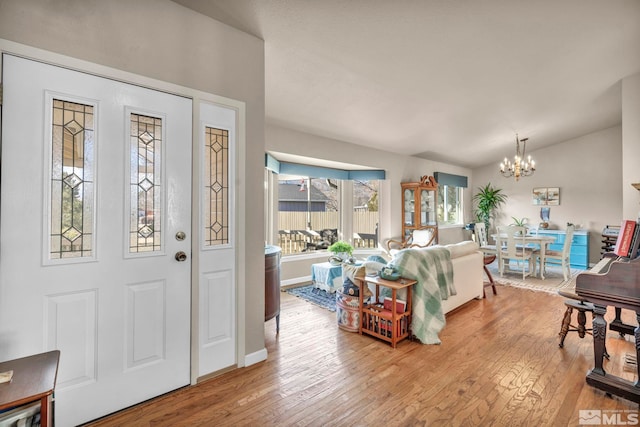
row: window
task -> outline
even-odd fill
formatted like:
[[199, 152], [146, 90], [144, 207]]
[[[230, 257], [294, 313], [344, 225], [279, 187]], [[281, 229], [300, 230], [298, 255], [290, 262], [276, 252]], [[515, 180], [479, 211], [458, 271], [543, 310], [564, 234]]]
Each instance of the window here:
[[301, 253], [314, 250], [325, 249], [331, 244], [338, 240], [340, 225], [339, 180], [324, 179], [278, 175], [278, 226], [279, 240], [278, 244], [282, 249], [284, 254], [290, 254]]
[[[266, 175], [265, 199], [267, 215], [265, 242], [269, 242], [277, 238], [273, 243], [281, 247], [283, 255], [301, 254], [325, 249], [338, 240], [346, 240], [359, 249], [378, 248], [378, 194], [380, 180], [385, 179], [385, 172], [381, 170], [352, 170], [280, 161], [268, 154], [265, 157]], [[333, 166], [351, 166], [333, 162]]]
[[463, 192], [463, 188], [454, 186], [445, 185], [438, 188], [438, 221], [440, 225], [452, 224], [463, 224], [463, 200], [462, 196]]
[[463, 189], [467, 187], [467, 177], [439, 172], [435, 172], [434, 176], [439, 185], [438, 192], [438, 221], [440, 225], [459, 225], [464, 223], [463, 214], [464, 210], [463, 197]]
[[354, 246], [362, 248], [376, 248], [378, 240], [378, 227], [379, 219], [378, 198], [379, 180], [354, 180], [353, 184], [353, 226]]
[[129, 253], [158, 252], [162, 250], [162, 180], [162, 163], [163, 123], [161, 118], [130, 113], [130, 154], [129, 158], [130, 182], [129, 245]]
[[202, 212], [205, 226], [203, 243], [205, 247], [212, 247], [229, 244], [229, 141], [229, 130], [214, 128], [206, 126], [205, 131], [204, 164], [204, 176], [205, 186], [203, 196]]
[[49, 233], [49, 259], [86, 258], [93, 257], [95, 247], [94, 230], [94, 203], [95, 138], [94, 131], [95, 116], [94, 106], [57, 99], [53, 99], [52, 104], [51, 155], [50, 159], [51, 165], [49, 204], [50, 213]]
[[[327, 249], [330, 245], [338, 240], [349, 240], [356, 248], [377, 248], [378, 206], [378, 192], [379, 184], [377, 180], [363, 181], [356, 181], [281, 175], [277, 175], [278, 191], [277, 225], [278, 229], [278, 244], [282, 249], [283, 255], [298, 254]], [[347, 231], [347, 227], [342, 220], [342, 213], [351, 215], [352, 232]], [[341, 193], [351, 187], [353, 191], [352, 199], [341, 198]]]
[[278, 244], [282, 249], [283, 255], [300, 253], [322, 249], [326, 249], [333, 243], [338, 240], [338, 232], [340, 228], [340, 199], [339, 194], [340, 182], [337, 180], [279, 175], [278, 180]]

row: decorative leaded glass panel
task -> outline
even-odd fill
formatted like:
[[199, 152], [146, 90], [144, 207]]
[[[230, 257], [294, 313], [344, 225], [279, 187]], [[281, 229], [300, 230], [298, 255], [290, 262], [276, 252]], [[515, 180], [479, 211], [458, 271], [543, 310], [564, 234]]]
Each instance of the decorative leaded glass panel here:
[[93, 257], [94, 196], [94, 106], [53, 99], [52, 110], [51, 173], [50, 214], [51, 216], [49, 254], [50, 259], [83, 258]]
[[228, 130], [205, 127], [205, 142], [204, 153], [205, 169], [204, 173], [205, 185], [203, 197], [205, 234], [204, 241], [204, 246], [215, 246], [229, 243], [229, 155], [229, 134]]
[[160, 251], [162, 248], [161, 241], [162, 205], [161, 201], [162, 187], [162, 179], [161, 175], [162, 165], [162, 119], [132, 113], [130, 117], [130, 199], [129, 253], [136, 253]]

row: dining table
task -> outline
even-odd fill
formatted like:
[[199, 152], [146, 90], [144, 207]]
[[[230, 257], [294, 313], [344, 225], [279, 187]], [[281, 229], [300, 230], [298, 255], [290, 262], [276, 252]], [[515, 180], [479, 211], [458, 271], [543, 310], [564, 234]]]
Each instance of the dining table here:
[[[556, 239], [555, 236], [532, 234], [526, 234], [523, 240], [526, 247], [539, 248], [539, 256], [540, 260], [539, 275], [540, 279], [544, 280], [545, 261], [547, 245], [554, 243]], [[506, 239], [506, 234], [502, 235], [498, 234], [492, 234], [491, 236], [496, 243], [496, 247], [499, 248], [501, 239]], [[523, 239], [517, 238], [519, 241]], [[535, 272], [535, 266], [534, 268], [534, 274]]]

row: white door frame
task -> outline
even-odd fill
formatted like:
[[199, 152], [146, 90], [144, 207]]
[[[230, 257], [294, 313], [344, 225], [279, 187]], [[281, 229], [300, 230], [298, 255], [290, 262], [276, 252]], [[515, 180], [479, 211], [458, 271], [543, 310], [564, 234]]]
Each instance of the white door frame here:
[[[193, 100], [192, 165], [193, 198], [192, 203], [192, 253], [196, 254], [200, 249], [199, 234], [199, 193], [195, 190], [199, 179], [200, 145], [199, 134], [200, 118], [198, 105], [203, 101], [221, 105], [237, 112], [237, 149], [235, 158], [236, 176], [245, 176], [244, 164], [239, 161], [246, 149], [246, 106], [243, 102], [124, 71], [17, 43], [0, 38], [0, 53], [7, 53], [58, 66], [152, 89], [191, 98]], [[236, 329], [236, 367], [246, 366], [245, 355], [246, 319], [245, 302], [245, 271], [237, 266], [246, 265], [242, 248], [245, 243], [239, 239], [239, 227], [234, 228], [235, 253]], [[198, 380], [199, 365], [198, 356], [198, 338], [199, 330], [197, 303], [192, 305], [191, 318], [191, 384], [196, 384]], [[236, 206], [232, 206], [234, 224], [241, 224], [245, 223], [245, 214], [236, 208], [238, 200], [243, 200], [246, 189], [243, 180], [238, 180], [235, 190]], [[198, 301], [199, 278], [197, 262], [192, 262], [191, 301]], [[2, 68], [2, 58], [0, 54], [0, 71]]]

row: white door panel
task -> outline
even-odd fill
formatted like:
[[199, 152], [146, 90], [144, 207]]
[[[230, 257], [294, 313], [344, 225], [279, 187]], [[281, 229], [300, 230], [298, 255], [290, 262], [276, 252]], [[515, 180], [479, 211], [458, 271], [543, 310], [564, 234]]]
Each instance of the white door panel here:
[[[3, 55], [3, 99], [0, 276], [0, 361], [53, 349], [62, 350], [56, 393], [56, 422], [62, 426], [79, 424], [166, 392], [189, 383], [190, 309], [191, 133], [192, 105], [189, 99], [15, 57]], [[63, 179], [52, 179], [60, 165], [50, 161], [57, 149], [54, 104], [66, 101], [64, 115], [80, 104], [92, 107], [77, 116], [84, 117], [85, 123], [65, 125], [63, 140], [75, 140], [74, 131], [82, 129], [81, 143], [63, 153]], [[183, 250], [189, 257], [180, 263], [173, 256]], [[78, 164], [64, 164], [73, 154], [82, 159]], [[175, 238], [179, 231], [187, 233], [184, 241]], [[49, 200], [62, 200], [60, 208]], [[57, 211], [68, 206], [68, 215]], [[141, 133], [145, 126], [153, 132]]]
[[200, 234], [198, 304], [199, 331], [198, 336], [198, 375], [203, 376], [231, 366], [236, 363], [236, 320], [235, 251], [233, 214], [234, 210], [235, 155], [237, 143], [237, 130], [238, 114], [236, 110], [225, 106], [201, 101], [199, 108], [200, 117], [199, 136], [201, 154], [200, 177], [200, 205], [199, 226]]

